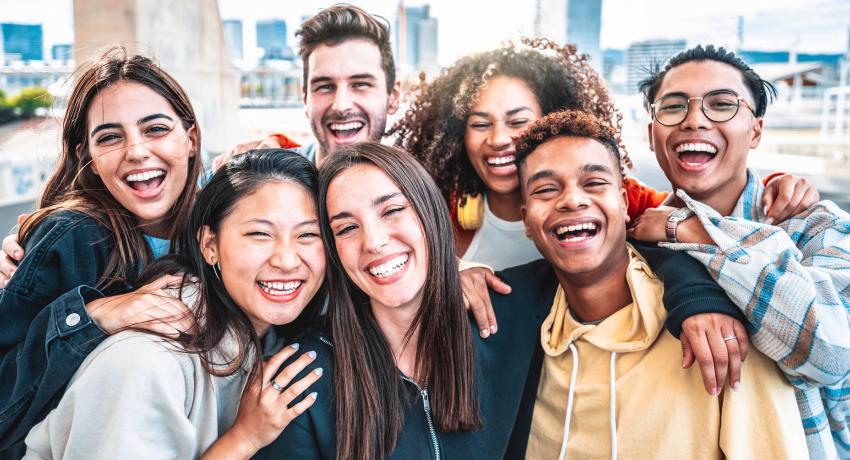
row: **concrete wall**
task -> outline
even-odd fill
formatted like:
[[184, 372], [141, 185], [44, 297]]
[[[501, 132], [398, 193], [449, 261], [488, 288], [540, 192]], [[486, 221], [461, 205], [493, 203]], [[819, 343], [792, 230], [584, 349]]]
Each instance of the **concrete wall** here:
[[239, 96], [239, 85], [236, 73], [231, 64], [216, 0], [74, 0], [75, 56], [78, 63], [98, 56], [106, 47], [122, 45], [132, 52], [138, 52], [151, 57], [174, 77], [186, 90], [191, 99], [201, 126], [204, 150], [213, 153], [221, 152], [233, 146], [238, 140], [239, 129], [237, 115]]

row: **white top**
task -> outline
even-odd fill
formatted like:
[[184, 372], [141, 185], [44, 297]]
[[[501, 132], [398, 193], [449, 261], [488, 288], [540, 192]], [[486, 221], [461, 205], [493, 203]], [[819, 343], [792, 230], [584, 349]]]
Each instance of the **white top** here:
[[507, 221], [496, 216], [491, 210], [485, 193], [484, 200], [484, 217], [482, 225], [476, 232], [469, 246], [462, 259], [467, 261], [485, 264], [497, 271], [510, 267], [527, 263], [542, 258], [534, 243], [525, 234], [525, 229], [522, 221]]
[[[26, 439], [27, 451], [24, 459], [153, 459], [158, 458], [189, 459], [198, 457], [233, 424], [247, 377], [247, 368], [226, 377], [211, 376], [204, 368], [198, 354], [185, 352], [175, 344], [153, 335], [134, 331], [125, 331], [109, 337], [87, 357], [72, 379], [57, 408], [31, 430]], [[226, 337], [216, 351], [214, 361], [217, 365], [235, 342]]]

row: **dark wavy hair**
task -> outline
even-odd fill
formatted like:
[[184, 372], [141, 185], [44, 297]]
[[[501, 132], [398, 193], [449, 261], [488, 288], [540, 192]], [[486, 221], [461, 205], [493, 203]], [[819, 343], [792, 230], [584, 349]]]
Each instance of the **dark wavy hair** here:
[[[217, 234], [223, 221], [229, 215], [240, 200], [256, 191], [262, 185], [275, 182], [289, 182], [301, 185], [315, 201], [317, 186], [318, 172], [313, 164], [294, 151], [281, 149], [253, 150], [236, 157], [217, 172], [199, 194], [190, 215], [187, 228], [176, 243], [174, 255], [165, 257], [152, 264], [141, 277], [146, 283], [167, 273], [185, 273], [184, 280], [194, 274], [200, 288], [193, 314], [197, 331], [190, 335], [183, 334], [175, 340], [189, 352], [198, 352], [207, 371], [214, 375], [229, 375], [242, 368], [251, 357], [259, 354], [260, 346], [259, 339], [247, 315], [233, 300], [211, 265], [206, 263], [198, 240], [205, 225]], [[294, 322], [274, 327], [280, 336], [292, 337], [313, 327], [317, 327], [326, 292], [323, 286]], [[232, 334], [238, 346], [236, 355], [228, 362], [215, 362], [222, 357], [213, 354], [227, 333]], [[257, 358], [252, 364], [251, 373], [260, 373], [261, 361]]]
[[334, 374], [336, 409], [336, 458], [369, 460], [386, 456], [393, 450], [404, 422], [403, 409], [406, 404], [403, 384], [392, 353], [371, 311], [369, 299], [347, 276], [341, 263], [330, 226], [326, 202], [330, 183], [348, 168], [360, 164], [374, 165], [390, 177], [409, 201], [423, 228], [429, 254], [428, 272], [421, 305], [406, 336], [407, 341], [419, 330], [416, 357], [416, 376], [427, 385], [433, 396], [431, 403], [435, 425], [443, 432], [469, 431], [482, 427], [477, 405], [474, 359], [475, 353], [467, 315], [464, 308], [453, 242], [452, 224], [436, 184], [418, 162], [404, 151], [377, 143], [362, 143], [346, 147], [327, 159], [322, 166], [319, 179], [319, 197], [322, 232], [329, 255], [328, 272], [330, 320], [334, 343], [344, 344], [334, 349]]
[[[543, 115], [566, 109], [582, 110], [594, 115], [608, 124], [619, 134], [622, 116], [615, 107], [600, 77], [587, 62], [587, 56], [578, 53], [574, 45], [560, 45], [544, 39], [522, 39], [522, 47], [509, 43], [496, 49], [460, 58], [455, 64], [443, 70], [432, 83], [425, 85], [402, 119], [391, 128], [388, 135], [397, 134], [396, 144], [409, 152], [420, 161], [439, 185], [444, 199], [449, 203], [460, 195], [483, 193], [487, 188], [473, 168], [465, 150], [464, 137], [468, 112], [489, 80], [496, 76], [506, 76], [520, 79], [527, 84], [539, 102]], [[618, 142], [625, 153], [624, 147], [618, 137]], [[632, 165], [624, 153], [627, 164]]]
[[[87, 118], [90, 105], [99, 92], [118, 82], [127, 81], [140, 83], [165, 98], [177, 114], [184, 129], [188, 130], [194, 126], [194, 144], [200, 148], [200, 131], [191, 102], [183, 89], [170, 75], [148, 58], [140, 55], [129, 55], [124, 47], [115, 47], [108, 50], [95, 60], [81, 65], [75, 72], [76, 76], [62, 124], [62, 146], [56, 171], [47, 183], [38, 205], [39, 209], [31, 215], [19, 230], [19, 240], [23, 242], [31, 231], [48, 216], [61, 210], [74, 210], [90, 216], [110, 231], [113, 245], [106, 267], [98, 283], [99, 288], [121, 280], [129, 280], [138, 274], [139, 266], [149, 263], [154, 256], [143, 238], [143, 231], [136, 218], [113, 197], [93, 169], [87, 133]], [[168, 239], [174, 242], [184, 232], [191, 207], [198, 188], [197, 183], [203, 168], [199, 153], [194, 153], [188, 160], [188, 174], [181, 194], [162, 220], [171, 223]]]
[[661, 64], [657, 63], [649, 69], [649, 76], [639, 83], [639, 89], [644, 96], [644, 106], [648, 110], [655, 99], [666, 74], [672, 69], [689, 62], [697, 62], [711, 60], [729, 65], [740, 71], [744, 82], [754, 98], [756, 118], [765, 116], [767, 106], [777, 95], [776, 88], [769, 82], [763, 79], [745, 62], [733, 52], [727, 50], [723, 47], [716, 48], [712, 45], [703, 46], [699, 45], [681, 52], [670, 59], [663, 68]]

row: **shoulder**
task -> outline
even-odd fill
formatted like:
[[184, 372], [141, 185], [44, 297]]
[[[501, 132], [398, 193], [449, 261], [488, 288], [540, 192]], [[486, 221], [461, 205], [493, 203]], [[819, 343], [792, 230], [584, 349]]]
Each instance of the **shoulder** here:
[[496, 275], [512, 287], [512, 292], [509, 296], [519, 295], [526, 296], [539, 296], [548, 297], [550, 292], [553, 296], [558, 283], [554, 270], [549, 262], [544, 259], [539, 259], [525, 264], [509, 268], [496, 272]]
[[75, 210], [62, 210], [50, 214], [34, 228], [26, 240], [27, 248], [46, 242], [54, 242], [59, 239], [75, 239], [82, 238], [88, 242], [95, 238], [103, 238], [111, 233], [108, 228], [103, 225], [90, 215]]
[[100, 344], [87, 358], [81, 369], [94, 368], [116, 373], [114, 377], [122, 380], [141, 373], [151, 375], [158, 374], [173, 376], [174, 372], [187, 373], [193, 366], [193, 354], [184, 350], [178, 345], [163, 338], [147, 333], [135, 331], [124, 331], [109, 337]]

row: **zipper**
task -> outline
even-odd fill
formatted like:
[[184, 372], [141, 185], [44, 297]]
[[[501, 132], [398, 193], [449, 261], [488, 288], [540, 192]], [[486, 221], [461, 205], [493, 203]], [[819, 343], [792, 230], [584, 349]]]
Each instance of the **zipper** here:
[[437, 435], [432, 420], [429, 400], [429, 396], [427, 388], [424, 389], [420, 388], [416, 382], [402, 374], [401, 375], [402, 379], [413, 384], [420, 393], [422, 397], [424, 410], [427, 424], [428, 426], [432, 443], [434, 449], [435, 457], [438, 460], [441, 458], [439, 445]]

